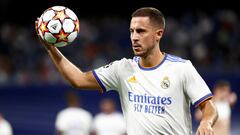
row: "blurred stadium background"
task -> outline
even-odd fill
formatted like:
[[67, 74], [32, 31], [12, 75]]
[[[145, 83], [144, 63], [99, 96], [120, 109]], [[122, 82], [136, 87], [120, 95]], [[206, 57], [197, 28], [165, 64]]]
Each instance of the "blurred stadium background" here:
[[[159, 9], [165, 14], [167, 27], [161, 43], [161, 49], [166, 52], [180, 56], [191, 60], [210, 88], [212, 88], [214, 83], [221, 78], [230, 81], [233, 90], [240, 96], [240, 23], [239, 13], [232, 2], [224, 3], [217, 2], [210, 6], [203, 1], [192, 2], [187, 5], [181, 2], [177, 2], [173, 5], [173, 1], [138, 1], [129, 3], [120, 1], [95, 3], [92, 1], [79, 1], [75, 0], [61, 1], [41, 0], [43, 1], [24, 1], [0, 0], [0, 11], [3, 16], [0, 23], [0, 111], [12, 125], [14, 134], [19, 135], [52, 135], [55, 133], [54, 124], [57, 112], [67, 106], [64, 97], [65, 92], [72, 88], [66, 83], [57, 71], [44, 49], [40, 44], [36, 36], [34, 29], [34, 22], [42, 13], [46, 8], [56, 5], [61, 5], [66, 6], [73, 10], [79, 17], [81, 24], [81, 28], [79, 36], [71, 46], [60, 48], [64, 55], [75, 64], [85, 71], [95, 68], [115, 60], [123, 57], [132, 58], [132, 51], [130, 46], [129, 31], [129, 22], [131, 13], [137, 8], [143, 6], [153, 6]], [[107, 96], [114, 98], [118, 104], [118, 110], [121, 111], [117, 94], [113, 92], [102, 94], [95, 92], [78, 91], [84, 109], [88, 109], [94, 116], [99, 110], [98, 103], [100, 99]], [[232, 111], [232, 131], [234, 135], [240, 132], [240, 118], [238, 115], [240, 112], [239, 100]], [[193, 120], [194, 130], [198, 124]]]

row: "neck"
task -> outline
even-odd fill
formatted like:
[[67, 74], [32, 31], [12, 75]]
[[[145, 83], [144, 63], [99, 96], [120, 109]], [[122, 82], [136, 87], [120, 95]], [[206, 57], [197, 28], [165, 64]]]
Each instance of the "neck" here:
[[161, 52], [159, 48], [158, 50], [152, 53], [145, 57], [141, 57], [140, 61], [140, 65], [143, 67], [150, 68], [155, 66], [162, 62], [162, 61], [164, 58], [164, 53]]
[[115, 112], [115, 110], [108, 110], [110, 111], [106, 111], [103, 113], [107, 114], [111, 114]]

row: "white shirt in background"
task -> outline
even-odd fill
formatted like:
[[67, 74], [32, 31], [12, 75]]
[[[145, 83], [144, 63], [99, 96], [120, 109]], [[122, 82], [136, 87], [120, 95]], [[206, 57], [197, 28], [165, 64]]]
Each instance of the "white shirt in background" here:
[[126, 127], [124, 119], [122, 114], [117, 112], [109, 114], [101, 113], [95, 116], [93, 124], [93, 132], [94, 130], [97, 134], [98, 135], [122, 135], [126, 134]]
[[57, 130], [61, 131], [63, 134], [64, 135], [89, 135], [90, 133], [91, 126], [92, 122], [92, 118], [91, 114], [87, 111], [83, 109], [79, 108], [69, 107], [71, 108], [67, 108], [58, 113], [56, 120], [56, 121], [55, 125]]
[[1, 120], [0, 123], [0, 135], [12, 135], [12, 128], [9, 122], [5, 120]]

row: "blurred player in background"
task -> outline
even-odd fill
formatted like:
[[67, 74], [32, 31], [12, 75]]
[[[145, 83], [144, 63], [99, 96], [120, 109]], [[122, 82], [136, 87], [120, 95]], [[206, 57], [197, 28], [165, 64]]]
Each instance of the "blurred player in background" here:
[[168, 135], [192, 135], [192, 125], [190, 109], [190, 102], [196, 107], [200, 108], [203, 113], [203, 117], [201, 121], [196, 134], [199, 135], [214, 135], [212, 127], [217, 119], [217, 112], [215, 107], [211, 100], [212, 94], [205, 82], [196, 70], [189, 60], [185, 60], [179, 57], [165, 53], [160, 50], [160, 41], [163, 35], [165, 27], [165, 19], [162, 13], [155, 8], [145, 7], [136, 10], [132, 15], [130, 26], [130, 36], [132, 44], [132, 48], [135, 56], [133, 59], [128, 59], [124, 58], [120, 60], [115, 61], [110, 64], [88, 72], [82, 72], [79, 68], [74, 65], [55, 47], [43, 42], [46, 49], [61, 74], [76, 88], [87, 90], [99, 90], [103, 91], [116, 90], [119, 94], [123, 113], [126, 120], [128, 135], [155, 135], [159, 134]]
[[1, 113], [0, 114], [0, 135], [12, 135], [13, 133], [12, 128], [9, 122], [5, 119]]
[[126, 127], [124, 119], [122, 114], [116, 110], [116, 106], [115, 102], [111, 99], [103, 99], [100, 103], [100, 105], [101, 113], [97, 114], [94, 119], [92, 131], [93, 131], [92, 135], [126, 135]]
[[92, 122], [92, 118], [91, 114], [87, 111], [81, 108], [80, 109], [78, 98], [75, 92], [68, 92], [67, 95], [68, 107], [57, 114], [56, 122], [55, 124], [57, 132], [57, 135], [89, 135], [90, 133], [91, 126]]
[[[229, 82], [225, 80], [219, 80], [215, 85], [213, 91], [214, 95], [213, 97], [213, 101], [215, 104], [216, 105], [219, 116], [218, 120], [217, 120], [215, 125], [213, 127], [214, 131], [216, 135], [231, 135], [231, 110], [232, 108], [235, 104], [237, 100], [237, 96], [235, 92], [231, 91], [231, 86]], [[201, 120], [202, 116], [202, 115], [201, 111], [197, 110], [195, 114], [196, 121], [197, 120]]]

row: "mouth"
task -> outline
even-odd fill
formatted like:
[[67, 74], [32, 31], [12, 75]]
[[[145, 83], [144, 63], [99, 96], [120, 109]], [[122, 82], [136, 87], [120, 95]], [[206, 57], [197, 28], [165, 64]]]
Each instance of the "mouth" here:
[[133, 45], [132, 47], [134, 52], [137, 53], [135, 52], [140, 52], [142, 49], [141, 45]]
[[135, 48], [141, 48], [141, 45], [139, 44], [133, 44], [132, 47]]

